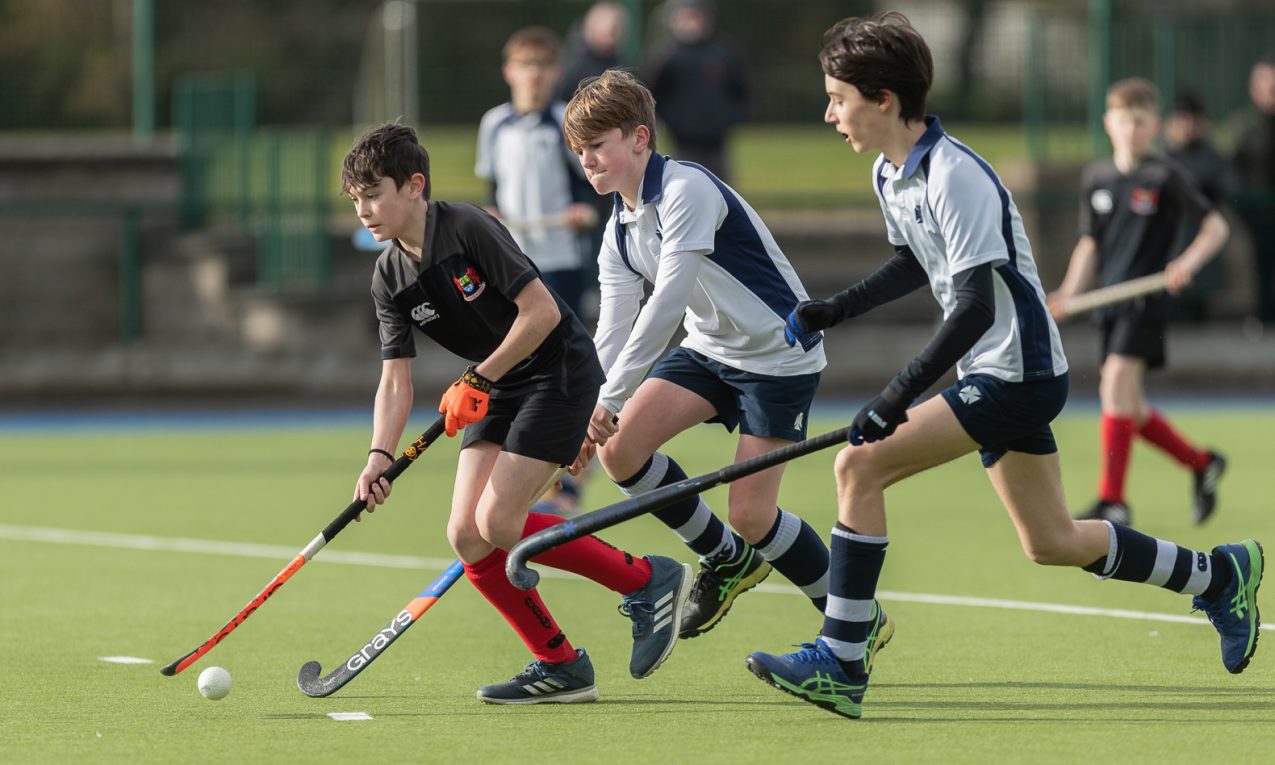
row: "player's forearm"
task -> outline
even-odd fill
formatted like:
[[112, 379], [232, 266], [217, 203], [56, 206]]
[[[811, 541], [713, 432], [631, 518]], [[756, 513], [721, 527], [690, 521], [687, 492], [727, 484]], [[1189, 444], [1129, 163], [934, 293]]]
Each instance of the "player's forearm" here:
[[1074, 249], [1063, 281], [1058, 291], [1067, 296], [1078, 294], [1088, 288], [1094, 281], [1097, 270], [1097, 249], [1095, 240], [1091, 237], [1083, 236]]
[[613, 364], [607, 367], [607, 380], [600, 395], [600, 402], [615, 413], [633, 393], [665, 349], [685, 315], [691, 291], [697, 280], [699, 256], [681, 253], [662, 256], [654, 291], [640, 312], [627, 341]]
[[[534, 352], [560, 323], [561, 317], [554, 300], [542, 283], [537, 280], [526, 286], [516, 301], [518, 312], [505, 338], [490, 355], [476, 366], [475, 371], [493, 382], [497, 381]], [[529, 290], [535, 290], [537, 294], [523, 298]]]
[[410, 376], [410, 359], [394, 359], [383, 363], [383, 370], [374, 401], [373, 430], [370, 448], [395, 453], [410, 414], [414, 396]]
[[1203, 218], [1198, 234], [1178, 258], [1191, 268], [1192, 273], [1196, 272], [1219, 253], [1229, 237], [1230, 230], [1225, 218], [1218, 212], [1212, 211]]
[[904, 296], [928, 284], [928, 276], [908, 246], [897, 246], [895, 255], [878, 269], [860, 282], [829, 299], [841, 311], [843, 318], [851, 318], [862, 314], [876, 307]]
[[901, 400], [912, 401], [931, 386], [970, 350], [994, 323], [995, 315], [992, 268], [990, 264], [984, 264], [955, 275], [956, 305], [926, 347], [894, 378], [889, 387]]

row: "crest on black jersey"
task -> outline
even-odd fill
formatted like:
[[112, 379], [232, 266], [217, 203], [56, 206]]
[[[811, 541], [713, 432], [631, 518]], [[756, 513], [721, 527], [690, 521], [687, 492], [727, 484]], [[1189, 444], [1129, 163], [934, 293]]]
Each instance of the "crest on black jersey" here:
[[468, 267], [465, 273], [459, 277], [454, 277], [452, 280], [461, 293], [464, 300], [468, 302], [476, 299], [483, 291], [486, 285], [476, 270], [472, 267]]

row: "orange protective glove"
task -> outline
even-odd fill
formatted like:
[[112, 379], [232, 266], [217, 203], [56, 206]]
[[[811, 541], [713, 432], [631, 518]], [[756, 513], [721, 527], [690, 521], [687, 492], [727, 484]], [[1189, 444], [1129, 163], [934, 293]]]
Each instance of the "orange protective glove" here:
[[474, 366], [469, 366], [460, 378], [449, 387], [442, 397], [438, 411], [445, 415], [445, 429], [447, 436], [453, 437], [459, 429], [479, 421], [487, 415], [492, 381], [477, 373]]

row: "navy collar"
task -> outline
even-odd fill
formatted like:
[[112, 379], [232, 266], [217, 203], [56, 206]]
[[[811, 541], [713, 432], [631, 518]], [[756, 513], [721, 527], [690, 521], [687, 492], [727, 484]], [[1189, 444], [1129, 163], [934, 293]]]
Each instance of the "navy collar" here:
[[668, 157], [652, 152], [645, 170], [641, 190], [642, 204], [649, 204], [660, 201], [662, 197], [663, 179], [664, 171]]
[[901, 172], [903, 178], [911, 178], [915, 173], [924, 159], [945, 133], [938, 117], [934, 115], [926, 115], [925, 120], [927, 128], [909, 153]]

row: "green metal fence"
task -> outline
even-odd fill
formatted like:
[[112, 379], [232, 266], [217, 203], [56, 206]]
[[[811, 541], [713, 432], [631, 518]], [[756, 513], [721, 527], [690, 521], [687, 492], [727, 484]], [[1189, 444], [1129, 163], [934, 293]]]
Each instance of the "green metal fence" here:
[[328, 130], [316, 126], [258, 127], [255, 123], [256, 84], [253, 76], [241, 73], [221, 74], [204, 73], [180, 77], [174, 85], [174, 125], [180, 137], [183, 192], [181, 219], [185, 227], [232, 226], [254, 237], [257, 249], [256, 282], [264, 290], [314, 290], [326, 287], [331, 277], [331, 253], [327, 229], [329, 206], [334, 198]]

